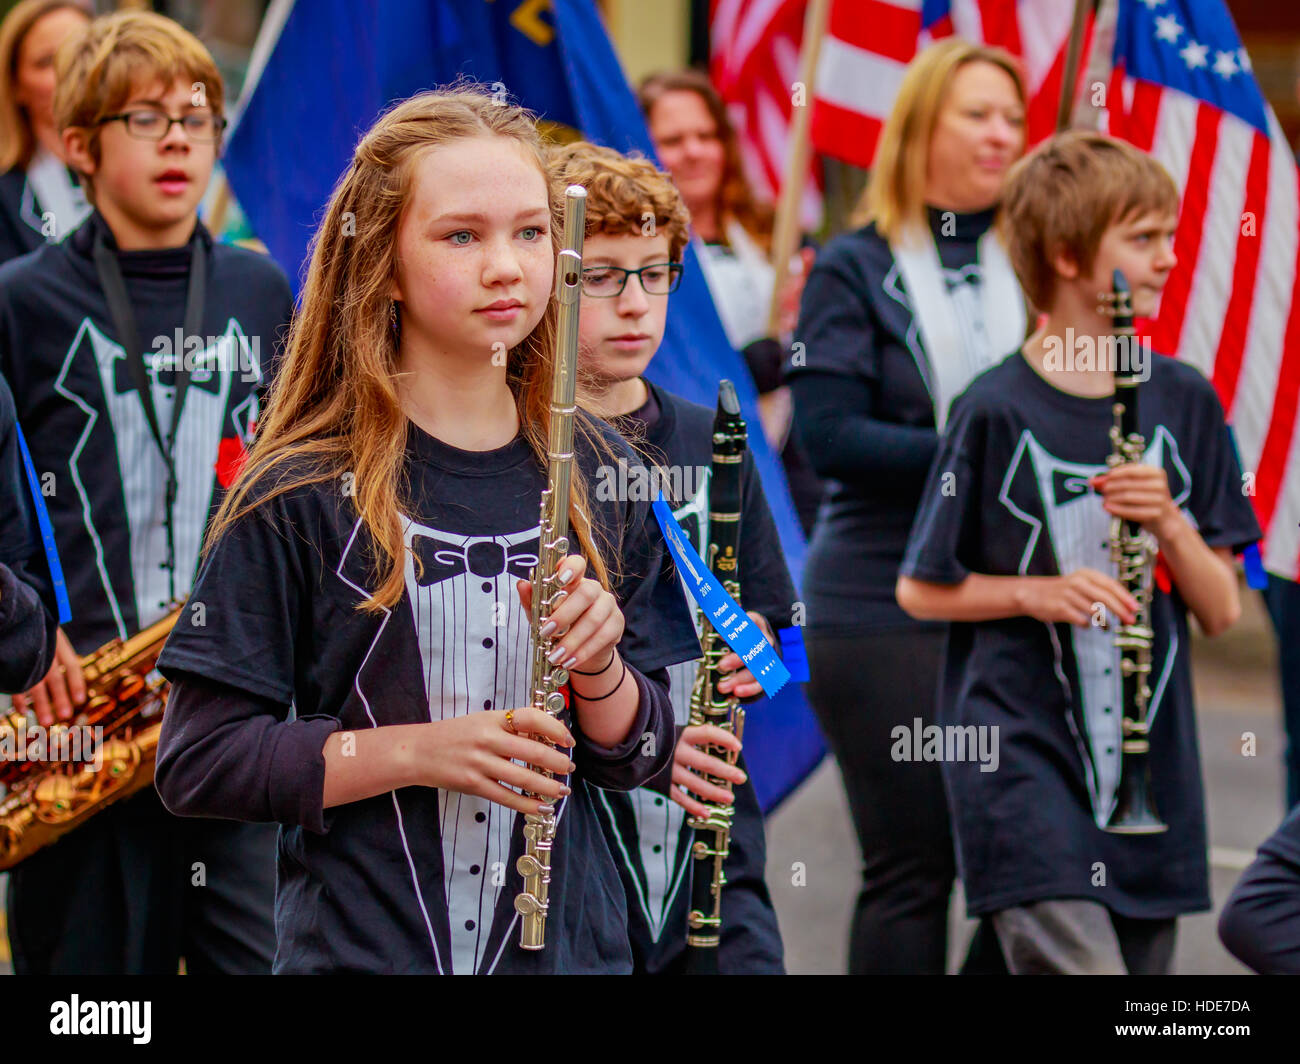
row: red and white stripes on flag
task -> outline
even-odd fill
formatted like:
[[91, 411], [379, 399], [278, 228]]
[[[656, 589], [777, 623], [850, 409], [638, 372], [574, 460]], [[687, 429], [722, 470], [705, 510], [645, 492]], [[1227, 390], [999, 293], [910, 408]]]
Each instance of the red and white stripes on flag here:
[[[1138, 40], [1132, 47], [1137, 57], [1127, 68], [1118, 56], [1110, 93], [1110, 131], [1153, 155], [1170, 171], [1183, 194], [1174, 248], [1179, 260], [1169, 279], [1152, 332], [1153, 347], [1196, 365], [1213, 383], [1235, 432], [1243, 469], [1265, 539], [1262, 554], [1265, 569], [1292, 580], [1300, 570], [1300, 434], [1295, 431], [1300, 381], [1300, 182], [1291, 148], [1273, 113], [1252, 85], [1253, 108], [1218, 106], [1189, 79], [1185, 85], [1134, 76], [1133, 68], [1171, 53], [1186, 62], [1192, 74], [1203, 71], [1230, 87], [1235, 79], [1251, 79], [1249, 60], [1234, 33], [1231, 43], [1213, 41], [1212, 26], [1196, 25], [1190, 6], [1142, 0], [1159, 17], [1159, 41]], [[1207, 52], [1195, 38], [1211, 43]]]
[[1053, 132], [1075, 0], [833, 0], [828, 31], [819, 55], [811, 138], [817, 151], [868, 169], [873, 162], [881, 129], [892, 107], [906, 66], [923, 47], [941, 38], [955, 35], [977, 42], [1001, 46], [1022, 59], [1030, 95], [1028, 134], [1032, 144]]
[[[786, 162], [791, 150], [790, 135], [807, 0], [712, 0], [710, 30], [711, 54], [710, 77], [725, 102], [738, 135], [745, 175], [760, 198], [775, 202], [780, 193]], [[813, 225], [821, 212], [816, 174], [806, 185], [800, 218]]]

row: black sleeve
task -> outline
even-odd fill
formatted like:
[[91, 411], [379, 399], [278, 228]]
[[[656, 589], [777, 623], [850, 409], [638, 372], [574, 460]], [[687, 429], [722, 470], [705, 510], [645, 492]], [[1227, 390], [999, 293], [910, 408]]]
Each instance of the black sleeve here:
[[0, 692], [11, 693], [26, 690], [40, 680], [49, 668], [54, 653], [57, 611], [31, 493], [18, 444], [16, 412], [8, 386], [0, 376]]
[[788, 569], [776, 526], [751, 454], [747, 450], [742, 467], [742, 517], [740, 535], [740, 576], [742, 605], [766, 618], [775, 632], [792, 624], [792, 610], [796, 595]]
[[[667, 666], [699, 657], [699, 643], [678, 577], [648, 502], [629, 500], [617, 511], [623, 523], [620, 548], [612, 559], [617, 569], [612, 586], [624, 616], [625, 630], [617, 649], [637, 683], [639, 694], [638, 714], [624, 741], [613, 749], [598, 746], [576, 732], [575, 761], [593, 785], [612, 790], [630, 790], [642, 785], [671, 761], [674, 735]], [[616, 437], [607, 437], [618, 452], [633, 460], [624, 442]]]
[[57, 628], [56, 619], [30, 584], [7, 565], [0, 561], [0, 693], [10, 694], [27, 690], [39, 682], [49, 669], [53, 659]]
[[900, 568], [900, 575], [938, 584], [958, 584], [973, 571], [979, 571], [980, 515], [980, 471], [983, 467], [984, 441], [984, 421], [979, 412], [963, 395], [954, 401], [947, 429], [926, 481]]
[[938, 450], [939, 435], [934, 428], [905, 425], [879, 420], [868, 415], [875, 404], [874, 387], [867, 382], [824, 372], [808, 372], [789, 378], [795, 409], [793, 426], [805, 454], [819, 476], [849, 483], [880, 475], [923, 476]]
[[782, 387], [782, 362], [784, 350], [779, 341], [770, 337], [763, 337], [748, 344], [741, 352], [745, 360], [758, 392], [761, 396]]
[[1195, 451], [1192, 489], [1188, 504], [1204, 542], [1211, 547], [1230, 547], [1236, 554], [1261, 537], [1261, 532], [1245, 486], [1235, 443], [1216, 392], [1210, 382], [1200, 379], [1197, 389], [1200, 405], [1197, 420], [1201, 428], [1195, 435]]
[[1261, 847], [1258, 855], [1235, 886], [1221, 914], [1218, 926], [1219, 936], [1224, 945], [1236, 958], [1259, 974], [1300, 974], [1300, 812], [1299, 808], [1292, 811], [1277, 831]]
[[288, 496], [282, 495], [247, 512], [219, 538], [202, 564], [192, 593], [159, 658], [159, 669], [169, 677], [170, 670], [190, 672], [287, 706], [294, 698], [298, 638], [308, 609], [305, 597], [307, 563], [300, 550], [310, 549], [298, 531], [311, 523], [305, 512], [290, 518]]
[[880, 328], [865, 294], [866, 276], [840, 251], [830, 248], [813, 266], [802, 295], [796, 338], [803, 346], [803, 365], [791, 364], [786, 373], [795, 404], [794, 428], [806, 454], [819, 476], [852, 483], [857, 478], [883, 474], [924, 475], [939, 444], [935, 428], [903, 425], [876, 419], [879, 365], [875, 342]]
[[155, 772], [155, 785], [166, 807], [177, 816], [200, 816], [301, 826], [318, 834], [326, 831], [323, 795], [325, 768], [323, 749], [327, 737], [341, 726], [337, 719], [321, 716], [286, 723], [289, 706], [191, 673], [171, 669], [173, 679], [163, 723]]
[[159, 742], [158, 790], [165, 804], [177, 814], [299, 824], [318, 832], [326, 829], [323, 811], [323, 740], [341, 724], [329, 715], [289, 716], [295, 688], [295, 667], [308, 609], [305, 553], [314, 549], [300, 533], [314, 520], [308, 503], [297, 504], [291, 521], [288, 496], [282, 495], [243, 516], [217, 541], [202, 567], [189, 600], [159, 659], [159, 670], [174, 683]]
[[628, 670], [637, 684], [639, 696], [638, 714], [624, 741], [612, 749], [594, 743], [581, 732], [574, 716], [574, 759], [579, 771], [588, 783], [606, 790], [631, 791], [642, 785], [672, 763], [675, 735], [667, 669], [662, 667], [647, 676], [629, 665]]

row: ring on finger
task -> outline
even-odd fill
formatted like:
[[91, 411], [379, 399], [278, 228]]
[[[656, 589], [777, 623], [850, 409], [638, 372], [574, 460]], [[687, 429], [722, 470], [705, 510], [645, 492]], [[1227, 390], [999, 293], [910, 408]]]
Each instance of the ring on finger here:
[[512, 733], [517, 734], [517, 729], [513, 720], [514, 709], [506, 710], [505, 717], [505, 727]]

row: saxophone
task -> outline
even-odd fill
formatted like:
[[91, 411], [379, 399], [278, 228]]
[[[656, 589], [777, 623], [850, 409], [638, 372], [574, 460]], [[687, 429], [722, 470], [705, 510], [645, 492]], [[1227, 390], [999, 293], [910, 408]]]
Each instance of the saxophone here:
[[[553, 374], [548, 439], [548, 484], [541, 497], [540, 536], [537, 565], [532, 571], [530, 687], [533, 707], [556, 717], [566, 708], [567, 670], [547, 661], [556, 633], [546, 638], [539, 633], [544, 620], [568, 595], [556, 581], [559, 564], [569, 554], [569, 511], [572, 473], [579, 315], [586, 190], [573, 184], [566, 189], [563, 245], [556, 266], [556, 295], [559, 307], [557, 345]], [[524, 886], [513, 902], [521, 918], [521, 948], [531, 951], [544, 948], [552, 854], [556, 831], [556, 814], [549, 798], [528, 791], [524, 796], [546, 802], [546, 812], [525, 814], [524, 836], [527, 850], [515, 862]], [[532, 769], [551, 779], [554, 774], [534, 764]]]
[[[181, 612], [179, 608], [126, 641], [115, 639], [80, 660], [88, 698], [73, 724], [55, 724], [46, 731], [45, 751], [53, 756], [31, 760], [20, 754], [12, 759], [0, 757], [0, 871], [7, 870], [79, 826], [112, 803], [151, 785], [168, 685], [154, 665]], [[16, 712], [0, 718], [0, 749], [25, 750], [28, 727], [25, 716]], [[72, 747], [83, 753], [92, 742], [96, 747], [95, 765], [82, 756], [72, 761], [54, 753]]]
[[[740, 595], [738, 564], [741, 511], [741, 469], [748, 436], [733, 383], [724, 379], [720, 384], [713, 433], [713, 452], [709, 491], [709, 569], [738, 602]], [[707, 815], [687, 819], [693, 831], [690, 906], [688, 918], [686, 967], [689, 974], [717, 974], [721, 926], [721, 893], [726, 881], [724, 866], [729, 850], [733, 806], [706, 802]], [[717, 664], [730, 650], [700, 609], [698, 615], [703, 649], [690, 702], [690, 726], [713, 724], [742, 738], [745, 713], [736, 696], [720, 694], [716, 686], [723, 676]], [[703, 750], [733, 766], [738, 761], [738, 752], [710, 745]], [[706, 781], [731, 792], [732, 781], [707, 775]]]
[[[1134, 623], [1118, 627], [1115, 642], [1118, 649], [1122, 690], [1122, 713], [1121, 772], [1114, 809], [1105, 830], [1113, 833], [1140, 835], [1161, 833], [1168, 829], [1156, 811], [1151, 786], [1148, 706], [1151, 693], [1149, 683], [1154, 632], [1151, 617], [1155, 552], [1150, 534], [1137, 523], [1113, 516], [1110, 528], [1110, 554], [1119, 581], [1139, 605]], [[1114, 423], [1109, 431], [1113, 449], [1107, 460], [1108, 467], [1142, 461], [1146, 449], [1138, 419], [1138, 373], [1133, 355], [1134, 330], [1131, 293], [1122, 271], [1115, 270], [1113, 280], [1113, 309], [1117, 359], [1115, 374]]]

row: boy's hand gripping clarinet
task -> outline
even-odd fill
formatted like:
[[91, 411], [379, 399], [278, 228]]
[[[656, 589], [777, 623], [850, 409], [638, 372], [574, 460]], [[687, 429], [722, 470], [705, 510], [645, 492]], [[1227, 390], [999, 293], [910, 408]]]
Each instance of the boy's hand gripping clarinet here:
[[[538, 563], [532, 573], [531, 652], [530, 688], [533, 707], [558, 718], [566, 706], [567, 670], [546, 660], [559, 633], [544, 637], [539, 633], [544, 620], [568, 596], [556, 580], [560, 562], [568, 555], [569, 508], [573, 449], [579, 313], [586, 190], [573, 184], [566, 189], [563, 247], [557, 258], [556, 293], [559, 308], [548, 439], [548, 483], [542, 495]], [[548, 803], [545, 812], [525, 814], [526, 851], [515, 865], [523, 878], [523, 891], [515, 897], [515, 909], [522, 917], [520, 946], [526, 950], [541, 950], [544, 946], [552, 853], [556, 830], [556, 810]], [[532, 770], [553, 779], [552, 772], [533, 764]], [[548, 798], [527, 791], [526, 796], [550, 803]]]

